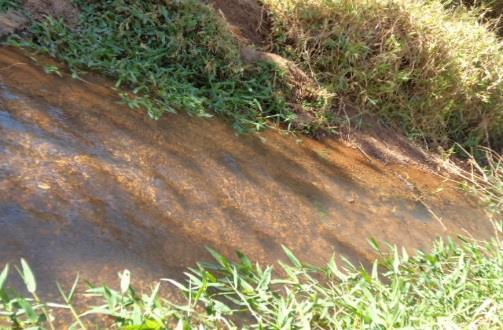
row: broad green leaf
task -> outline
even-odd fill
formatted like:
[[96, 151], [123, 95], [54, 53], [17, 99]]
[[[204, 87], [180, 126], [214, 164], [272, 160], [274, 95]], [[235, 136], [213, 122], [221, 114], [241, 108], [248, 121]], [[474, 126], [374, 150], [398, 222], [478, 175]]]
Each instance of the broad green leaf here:
[[207, 248], [207, 249], [214, 258], [214, 259], [218, 261], [218, 262], [224, 269], [228, 269], [230, 263], [228, 259], [214, 250], [208, 247]]
[[21, 258], [22, 273], [22, 277], [27, 289], [30, 293], [35, 293], [37, 288], [36, 281], [32, 271], [30, 267], [24, 258]]
[[18, 297], [17, 302], [21, 308], [26, 314], [32, 323], [36, 323], [38, 319], [38, 316], [34, 310], [32, 306], [28, 301], [23, 298], [19, 298]]
[[9, 264], [6, 264], [2, 272], [1, 274], [0, 272], [0, 290], [2, 289], [5, 282], [8, 276], [9, 268]]
[[236, 252], [238, 256], [241, 261], [242, 266], [248, 271], [253, 271], [253, 266], [249, 258], [243, 253], [239, 251]]
[[298, 268], [302, 268], [302, 264], [295, 256], [292, 251], [287, 248], [286, 247], [282, 245], [284, 252], [287, 256], [290, 261], [294, 266]]
[[148, 319], [141, 325], [137, 325], [127, 326], [123, 329], [128, 330], [159, 330], [164, 329], [164, 328], [163, 324], [158, 322], [154, 320]]
[[370, 245], [375, 251], [380, 253], [381, 252], [381, 248], [378, 242], [375, 238], [372, 237], [368, 239], [368, 241]]

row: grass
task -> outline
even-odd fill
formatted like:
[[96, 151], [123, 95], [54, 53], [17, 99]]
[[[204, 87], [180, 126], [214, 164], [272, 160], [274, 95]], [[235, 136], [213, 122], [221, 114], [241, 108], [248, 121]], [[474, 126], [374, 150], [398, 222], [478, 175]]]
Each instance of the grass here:
[[503, 150], [503, 43], [487, 24], [480, 22], [477, 13], [462, 7], [450, 11], [438, 0], [262, 0], [269, 14], [272, 35], [271, 44], [273, 50], [296, 62], [317, 81], [322, 88], [330, 93], [329, 106], [322, 111], [331, 112], [342, 107], [365, 114], [370, 113], [375, 114], [388, 124], [400, 129], [411, 137], [445, 147], [458, 143], [468, 149], [484, 145], [495, 150]]
[[483, 148], [478, 152], [484, 154], [481, 158], [485, 159], [486, 165], [481, 164], [472, 154], [460, 147], [458, 148], [465, 153], [467, 160], [467, 166], [462, 167], [453, 162], [448, 159], [443, 166], [451, 175], [448, 179], [460, 184], [462, 189], [468, 192], [480, 200], [481, 204], [485, 209], [490, 218], [496, 221], [503, 221], [503, 155], [497, 153], [488, 148]]
[[497, 17], [503, 14], [503, 3], [499, 0], [442, 0], [446, 5], [451, 6], [457, 6], [464, 5], [470, 7], [476, 6], [481, 8], [484, 12], [488, 12], [489, 15], [493, 17]]
[[17, 0], [0, 0], [0, 13], [4, 12], [10, 9], [15, 9], [19, 8], [19, 1]]
[[261, 62], [254, 65], [245, 65], [241, 60], [238, 45], [214, 11], [197, 0], [139, 1], [112, 0], [100, 1], [88, 1], [78, 0], [73, 2], [81, 9], [80, 26], [72, 30], [62, 21], [50, 17], [40, 22], [35, 22], [31, 28], [32, 40], [10, 40], [11, 44], [30, 48], [49, 55], [65, 62], [76, 77], [84, 70], [99, 72], [113, 78], [124, 102], [133, 108], [144, 108], [152, 118], [157, 119], [164, 113], [182, 110], [197, 116], [210, 116], [215, 113], [231, 118], [236, 129], [240, 132], [251, 128], [260, 129], [272, 122], [289, 123], [294, 117], [285, 103], [285, 97], [280, 87], [281, 73], [272, 65]]
[[494, 27], [500, 37], [503, 36], [503, 1], [499, 0], [441, 0], [444, 5], [449, 9], [462, 7], [466, 7], [474, 13], [479, 15], [480, 19], [485, 22]]
[[[211, 329], [215, 328], [278, 329], [389, 329], [393, 328], [414, 329], [501, 329], [503, 324], [503, 245], [497, 236], [489, 242], [461, 241], [437, 241], [430, 253], [418, 252], [413, 256], [392, 247], [386, 255], [373, 240], [372, 244], [381, 255], [370, 271], [347, 262], [337, 265], [333, 258], [325, 267], [318, 268], [301, 263], [288, 249], [284, 248], [290, 263], [280, 263], [281, 276], [270, 266], [265, 267], [252, 263], [244, 254], [238, 254], [239, 262], [233, 262], [211, 250], [216, 262], [210, 264], [200, 264], [186, 273], [187, 281], [182, 283], [166, 279], [154, 284], [151, 292], [137, 292], [131, 285], [131, 273], [126, 270], [121, 273], [118, 289], [90, 286], [84, 293], [78, 290], [78, 276], [72, 288], [65, 291], [59, 286], [63, 303], [43, 303], [37, 295], [36, 280], [26, 261], [22, 260], [19, 273], [32, 297], [23, 297], [7, 286], [8, 265], [0, 275], [0, 323], [15, 328], [54, 328], [57, 321], [55, 311], [66, 311], [74, 320], [73, 329], [95, 328], [98, 322], [108, 328], [135, 329]], [[168, 284], [184, 296], [181, 301], [171, 301], [160, 294], [160, 288]], [[82, 306], [82, 301], [88, 302], [79, 312], [74, 305]]]
[[449, 10], [438, 0], [262, 0], [271, 24], [271, 44], [274, 51], [298, 63], [311, 79], [303, 87], [295, 86], [295, 78], [269, 63], [246, 64], [241, 60], [239, 46], [214, 10], [197, 0], [168, 0], [163, 2], [152, 0], [137, 2], [122, 0], [89, 1], [75, 0], [81, 11], [80, 25], [72, 30], [61, 21], [50, 18], [33, 24], [31, 40], [11, 40], [11, 44], [29, 47], [64, 61], [76, 77], [83, 70], [97, 71], [113, 78], [124, 102], [133, 108], [145, 108], [153, 119], [158, 119], [163, 113], [181, 110], [200, 116], [209, 116], [216, 113], [231, 118], [238, 132], [266, 127], [272, 122], [310, 133], [320, 130], [336, 131], [350, 115], [361, 121], [362, 114], [371, 113], [414, 138], [445, 147], [459, 144], [468, 150], [483, 145], [499, 151], [503, 149], [503, 42], [477, 16], [479, 11], [471, 11], [464, 7]]
[[[154, 284], [151, 292], [137, 292], [131, 285], [131, 274], [126, 270], [121, 273], [118, 289], [91, 286], [83, 293], [79, 288], [79, 277], [68, 291], [60, 287], [61, 302], [45, 302], [39, 297], [35, 276], [26, 261], [22, 259], [18, 271], [30, 296], [25, 297], [8, 286], [9, 265], [0, 274], [0, 327], [56, 329], [61, 311], [71, 316], [74, 329], [94, 328], [93, 322], [104, 322], [108, 327], [128, 329], [201, 328], [315, 329], [460, 328], [502, 329], [503, 322], [503, 246], [499, 234], [490, 242], [458, 241], [438, 241], [430, 252], [418, 252], [413, 256], [393, 247], [386, 253], [372, 242], [381, 255], [370, 271], [347, 262], [338, 265], [332, 258], [324, 268], [303, 264], [286, 248], [289, 264], [281, 264], [279, 273], [272, 267], [255, 264], [241, 253], [235, 263], [213, 251], [214, 264], [202, 263], [187, 271], [187, 282], [181, 283], [166, 279]], [[332, 127], [339, 117], [335, 109], [351, 106], [361, 112], [374, 112], [414, 137], [442, 145], [462, 144], [457, 150], [484, 145], [499, 149], [503, 140], [502, 43], [466, 9], [446, 10], [438, 1], [344, 0], [264, 0], [272, 20], [273, 48], [301, 65], [319, 85], [323, 98], [303, 99], [302, 110], [316, 113], [318, 128]], [[18, 39], [10, 42], [48, 54], [65, 62], [76, 78], [85, 70], [100, 72], [116, 80], [117, 88], [125, 103], [134, 108], [145, 108], [154, 120], [166, 112], [181, 110], [203, 117], [217, 113], [231, 118], [237, 131], [263, 128], [272, 121], [290, 125], [298, 119], [288, 104], [291, 96], [283, 73], [266, 62], [250, 66], [242, 62], [237, 44], [212, 10], [196, 0], [140, 1], [111, 0], [99, 1], [75, 0], [82, 12], [81, 23], [74, 31], [53, 17], [33, 24], [31, 41]], [[458, 174], [496, 215], [502, 210], [502, 161], [500, 155], [487, 150], [488, 167], [483, 168], [471, 158], [472, 168]], [[185, 299], [173, 301], [161, 295], [160, 287], [171, 284]], [[16, 1], [1, 1], [0, 11], [14, 5]], [[47, 73], [56, 72], [57, 68], [47, 67]]]

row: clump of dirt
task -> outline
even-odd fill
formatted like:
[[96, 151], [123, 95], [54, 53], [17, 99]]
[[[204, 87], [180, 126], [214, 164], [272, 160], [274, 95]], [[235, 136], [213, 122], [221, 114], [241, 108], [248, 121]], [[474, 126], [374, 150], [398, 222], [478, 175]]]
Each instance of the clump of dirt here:
[[23, 3], [24, 8], [29, 12], [34, 19], [38, 20], [42, 19], [47, 16], [51, 16], [57, 19], [63, 19], [68, 26], [73, 27], [78, 26], [79, 18], [79, 10], [70, 1], [66, 0], [24, 0]]
[[26, 26], [29, 20], [23, 15], [17, 11], [13, 10], [6, 11], [8, 12], [0, 14], [0, 39], [8, 36], [13, 33], [23, 30]]
[[255, 0], [208, 0], [218, 12], [223, 16], [224, 20], [228, 23], [230, 31], [234, 34], [239, 41], [245, 44], [259, 46], [265, 46], [265, 39], [262, 34], [262, 29], [266, 24], [265, 13], [261, 5]]
[[269, 48], [268, 33], [270, 26], [267, 13], [261, 4], [256, 0], [208, 0], [213, 7], [222, 17], [228, 28], [240, 45], [241, 59], [248, 64], [252, 64], [261, 61], [270, 63], [281, 69], [286, 73], [285, 80], [289, 92], [288, 101], [291, 108], [297, 115], [296, 121], [292, 125], [300, 129], [316, 126], [317, 117], [315, 113], [310, 112], [303, 108], [301, 104], [305, 101], [310, 101], [318, 99], [322, 96], [321, 88], [316, 82], [292, 61], [277, 54], [265, 51]]
[[301, 103], [306, 100], [315, 99], [321, 96], [320, 90], [320, 86], [309, 76], [292, 61], [273, 53], [258, 50], [253, 47], [241, 45], [241, 59], [246, 63], [253, 63], [260, 61], [271, 63], [282, 70], [287, 73], [285, 82], [288, 84], [288, 88], [290, 92], [289, 101], [290, 105], [297, 115], [297, 119], [294, 125], [301, 129], [312, 125], [316, 120], [316, 116], [302, 108]]

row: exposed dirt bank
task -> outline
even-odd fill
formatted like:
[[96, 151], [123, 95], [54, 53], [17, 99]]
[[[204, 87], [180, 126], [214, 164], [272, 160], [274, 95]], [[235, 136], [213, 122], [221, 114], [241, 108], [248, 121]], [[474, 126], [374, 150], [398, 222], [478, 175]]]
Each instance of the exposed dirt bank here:
[[4, 13], [0, 13], [0, 40], [5, 38], [12, 34], [24, 31], [29, 25], [30, 21], [26, 14], [27, 12], [34, 20], [41, 20], [48, 16], [65, 21], [70, 26], [75, 26], [78, 24], [79, 16], [79, 10], [68, 1], [64, 0], [25, 0], [21, 2], [25, 12], [18, 10], [11, 9]]
[[12, 49], [2, 48], [0, 52], [0, 215], [0, 265], [26, 257], [33, 265], [35, 270], [51, 290], [55, 279], [69, 280], [77, 271], [84, 277], [98, 281], [114, 281], [118, 270], [128, 268], [147, 281], [163, 276], [179, 276], [186, 267], [209, 258], [204, 246], [211, 246], [230, 256], [236, 250], [245, 251], [257, 260], [270, 263], [282, 257], [280, 244], [288, 245], [300, 258], [313, 263], [322, 263], [334, 253], [341, 253], [361, 263], [374, 257], [366, 239], [372, 237], [410, 248], [426, 248], [435, 237], [470, 233], [479, 238], [488, 237], [492, 230], [483, 213], [472, 201], [440, 178], [417, 169], [368, 160], [362, 153], [333, 139], [318, 141], [304, 137], [284, 136], [272, 130], [260, 134], [237, 137], [229, 125], [216, 119], [208, 120], [190, 118], [184, 115], [169, 115], [158, 121], [149, 120], [143, 111], [133, 111], [119, 104], [108, 82], [89, 76], [88, 83], [46, 74], [27, 57]]
[[230, 29], [239, 40], [244, 43], [249, 45], [253, 45], [261, 47], [266, 46], [266, 40], [263, 35], [262, 35], [267, 25], [265, 14], [260, 4], [255, 0], [207, 0], [221, 15], [228, 24]]
[[[290, 74], [291, 79], [290, 83], [298, 95], [299, 99], [318, 88], [316, 83], [293, 62], [276, 54], [270, 53], [270, 25], [266, 12], [257, 0], [207, 0], [218, 11], [229, 28], [241, 45], [244, 62], [255, 62], [259, 60], [270, 62], [275, 64]], [[420, 146], [406, 138], [403, 134], [382, 124], [376, 116], [367, 115], [364, 120], [364, 127], [352, 129], [348, 127], [343, 128], [339, 137], [345, 144], [361, 151], [368, 156], [382, 161], [386, 163], [411, 164], [418, 166], [426, 170], [431, 170], [435, 171], [438, 163], [437, 157], [434, 153], [426, 152]], [[358, 112], [354, 109], [347, 108], [339, 114], [343, 116], [355, 116]], [[309, 115], [301, 112], [299, 116], [307, 122], [311, 121]], [[318, 140], [327, 137], [323, 132], [317, 132], [315, 136]]]
[[79, 17], [79, 12], [77, 8], [69, 1], [65, 0], [23, 0], [22, 4], [27, 11], [31, 14], [33, 18], [38, 19], [42, 19], [47, 16], [51, 16], [57, 19], [62, 19], [71, 26], [77, 26]]
[[[267, 52], [268, 47], [267, 32], [269, 26], [266, 14], [257, 0], [207, 0], [228, 24], [230, 30], [241, 44], [243, 61], [252, 63], [261, 60], [271, 62], [286, 70], [290, 75], [295, 97], [300, 99], [318, 89], [316, 83], [294, 63], [276, 54]], [[386, 163], [413, 164], [427, 170], [435, 170], [438, 162], [433, 154], [423, 151], [421, 147], [410, 141], [397, 131], [384, 126], [380, 123], [378, 118], [365, 118], [365, 127], [357, 129], [344, 128], [338, 137], [347, 145], [360, 150], [368, 156], [382, 161]], [[23, 6], [35, 19], [40, 19], [46, 16], [52, 16], [56, 18], [65, 20], [71, 27], [78, 24], [78, 9], [67, 0], [23, 0]], [[0, 40], [13, 33], [21, 31], [26, 28], [28, 21], [20, 12], [11, 11], [0, 15]], [[308, 112], [298, 111], [299, 123], [309, 123], [312, 119]], [[325, 138], [326, 134], [318, 131], [315, 135], [317, 139]], [[349, 113], [343, 112], [340, 116], [356, 114], [347, 109]]]

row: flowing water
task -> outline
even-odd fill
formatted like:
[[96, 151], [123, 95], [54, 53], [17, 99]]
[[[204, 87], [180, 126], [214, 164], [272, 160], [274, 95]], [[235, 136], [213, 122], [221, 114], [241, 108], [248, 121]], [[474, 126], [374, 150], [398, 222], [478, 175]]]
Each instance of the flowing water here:
[[0, 53], [0, 265], [25, 257], [49, 288], [57, 280], [66, 281], [78, 272], [85, 278], [98, 282], [115, 280], [117, 271], [126, 268], [147, 281], [164, 276], [179, 278], [185, 268], [209, 257], [205, 247], [210, 246], [229, 256], [236, 250], [242, 250], [256, 260], [271, 263], [282, 257], [281, 244], [290, 247], [301, 259], [320, 265], [334, 253], [344, 255], [357, 262], [366, 262], [374, 256], [366, 239], [370, 237], [410, 248], [427, 248], [437, 236], [470, 234], [480, 238], [490, 235], [491, 227], [481, 210], [467, 197], [440, 178], [414, 168], [387, 165], [369, 160], [359, 152], [331, 139], [322, 142], [303, 137], [286, 136], [273, 130], [238, 137], [228, 123], [215, 119], [191, 118], [185, 115], [167, 115], [158, 121], [149, 120], [143, 111], [134, 111], [120, 104], [108, 82], [97, 77], [82, 81], [46, 74], [28, 58], [13, 49], [1, 48]]

